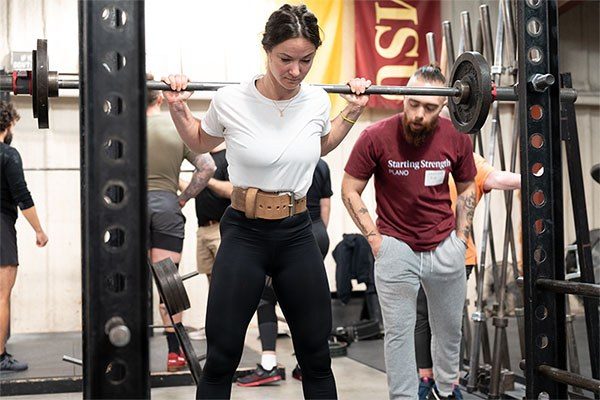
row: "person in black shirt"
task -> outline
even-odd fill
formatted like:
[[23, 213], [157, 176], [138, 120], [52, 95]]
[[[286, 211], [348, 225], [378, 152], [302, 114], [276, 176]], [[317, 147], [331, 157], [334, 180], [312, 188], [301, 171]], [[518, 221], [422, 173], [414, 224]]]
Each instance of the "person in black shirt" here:
[[[261, 361], [250, 375], [240, 377], [236, 382], [241, 386], [258, 386], [267, 384], [284, 379], [277, 367], [276, 349], [277, 325], [277, 318], [275, 310], [277, 299], [271, 283], [271, 279], [268, 277], [257, 311], [262, 352]], [[333, 194], [331, 187], [330, 171], [326, 162], [320, 158], [314, 172], [312, 184], [307, 194], [307, 208], [312, 221], [312, 231], [317, 243], [324, 259], [329, 250], [329, 239], [326, 229], [329, 221], [330, 211], [330, 198]], [[298, 380], [302, 380], [302, 372], [297, 364], [293, 371], [292, 376]]]
[[198, 223], [197, 238], [197, 271], [206, 275], [210, 284], [212, 268], [214, 261], [220, 242], [219, 222], [225, 211], [231, 203], [231, 194], [233, 190], [233, 186], [229, 181], [229, 176], [227, 170], [228, 164], [226, 158], [226, 152], [224, 143], [210, 152], [217, 168], [213, 177], [209, 181], [207, 187], [196, 196], [195, 200], [196, 214]]
[[6, 352], [6, 343], [10, 318], [10, 295], [16, 279], [18, 260], [17, 240], [15, 226], [17, 215], [17, 206], [22, 212], [36, 233], [36, 243], [38, 247], [44, 247], [49, 240], [41, 226], [33, 201], [24, 178], [23, 167], [19, 152], [14, 148], [10, 146], [13, 136], [13, 130], [20, 117], [16, 110], [11, 103], [0, 101], [0, 226], [0, 371], [21, 371], [28, 368], [27, 364], [16, 360], [13, 356]]

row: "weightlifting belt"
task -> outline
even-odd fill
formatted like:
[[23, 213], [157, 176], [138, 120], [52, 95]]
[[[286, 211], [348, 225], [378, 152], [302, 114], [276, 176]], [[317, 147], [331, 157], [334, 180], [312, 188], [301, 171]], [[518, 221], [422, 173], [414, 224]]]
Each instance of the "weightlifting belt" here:
[[292, 192], [276, 193], [264, 192], [256, 188], [243, 189], [235, 186], [232, 193], [231, 202], [232, 207], [237, 210], [245, 213], [246, 217], [250, 219], [254, 219], [258, 218], [262, 219], [273, 220], [281, 219], [301, 213], [306, 210], [306, 197], [295, 200]]

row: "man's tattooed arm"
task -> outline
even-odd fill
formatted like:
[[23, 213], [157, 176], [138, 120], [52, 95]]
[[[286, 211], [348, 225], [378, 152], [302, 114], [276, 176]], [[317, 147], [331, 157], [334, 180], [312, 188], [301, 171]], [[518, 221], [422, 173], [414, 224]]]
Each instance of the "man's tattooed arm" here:
[[476, 187], [474, 181], [468, 181], [466, 182], [456, 182], [457, 192], [458, 194], [456, 206], [456, 233], [458, 237], [466, 243], [471, 235], [472, 225], [475, 208], [477, 204], [476, 197]]
[[363, 181], [352, 177], [345, 173], [342, 183], [342, 199], [352, 219], [363, 235], [369, 240], [380, 236], [380, 235], [361, 197], [361, 195], [368, 181]]
[[207, 186], [209, 179], [213, 177], [216, 167], [212, 157], [208, 154], [202, 154], [196, 156], [193, 161], [193, 163], [196, 168], [192, 176], [191, 182], [180, 195], [178, 201], [179, 199], [180, 204], [185, 204], [189, 199], [193, 198]]

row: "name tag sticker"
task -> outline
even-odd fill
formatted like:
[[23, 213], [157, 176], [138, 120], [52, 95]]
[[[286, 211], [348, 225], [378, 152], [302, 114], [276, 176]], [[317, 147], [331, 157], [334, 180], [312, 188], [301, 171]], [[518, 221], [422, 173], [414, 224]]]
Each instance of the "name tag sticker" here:
[[443, 183], [445, 178], [445, 170], [429, 170], [425, 171], [425, 180], [424, 184], [426, 187], [435, 186], [439, 185]]

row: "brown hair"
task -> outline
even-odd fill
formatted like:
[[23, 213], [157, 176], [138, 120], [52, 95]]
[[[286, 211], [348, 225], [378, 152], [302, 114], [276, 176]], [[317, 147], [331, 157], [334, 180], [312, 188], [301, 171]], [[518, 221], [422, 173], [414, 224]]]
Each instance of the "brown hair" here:
[[12, 124], [20, 119], [20, 116], [15, 108], [12, 103], [4, 101], [0, 101], [0, 132], [6, 131]]
[[262, 44], [265, 51], [269, 51], [277, 45], [289, 39], [302, 37], [306, 39], [312, 43], [317, 48], [322, 44], [317, 17], [304, 5], [293, 6], [286, 4], [271, 14], [265, 26], [265, 31], [263, 35]]

